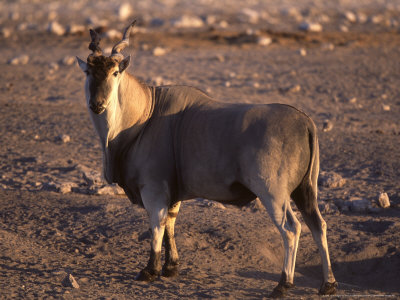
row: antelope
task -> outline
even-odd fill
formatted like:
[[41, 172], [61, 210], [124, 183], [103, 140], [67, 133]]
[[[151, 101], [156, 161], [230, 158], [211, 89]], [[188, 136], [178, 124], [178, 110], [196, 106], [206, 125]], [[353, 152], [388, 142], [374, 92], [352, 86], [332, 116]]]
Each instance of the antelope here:
[[[109, 57], [103, 55], [99, 46], [100, 36], [90, 29], [91, 41], [88, 48], [92, 51], [85, 62], [77, 57], [78, 64], [86, 74], [85, 91], [88, 110], [95, 129], [100, 139], [103, 155], [103, 172], [107, 183], [116, 183], [121, 186], [132, 203], [142, 205], [148, 213], [152, 235], [150, 256], [146, 266], [134, 279], [151, 282], [162, 276], [170, 277], [178, 275], [179, 258], [174, 237], [174, 224], [182, 201], [195, 198], [211, 199], [222, 203], [243, 206], [258, 197], [265, 207], [281, 235], [284, 243], [284, 261], [280, 280], [269, 296], [282, 298], [293, 283], [296, 256], [301, 229], [301, 225], [291, 207], [290, 198], [296, 204], [318, 247], [322, 261], [323, 279], [319, 294], [335, 294], [337, 286], [331, 267], [326, 236], [326, 223], [320, 213], [317, 203], [317, 181], [319, 170], [319, 149], [316, 126], [308, 116], [292, 106], [280, 104], [229, 104], [215, 100], [196, 88], [185, 86], [150, 86], [143, 83], [127, 72], [131, 56], [124, 57], [121, 52], [128, 44], [134, 22], [125, 29], [122, 40], [115, 45]], [[163, 238], [165, 242], [165, 264], [161, 266], [161, 253]]]

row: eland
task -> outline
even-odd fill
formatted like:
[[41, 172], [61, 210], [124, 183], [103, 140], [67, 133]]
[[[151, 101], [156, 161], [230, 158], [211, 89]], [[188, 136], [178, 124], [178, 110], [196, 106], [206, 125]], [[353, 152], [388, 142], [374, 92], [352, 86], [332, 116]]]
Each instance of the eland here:
[[[152, 236], [150, 256], [147, 266], [136, 276], [136, 280], [153, 281], [159, 276], [174, 276], [178, 274], [179, 259], [174, 237], [174, 224], [182, 201], [197, 197], [215, 200], [224, 204], [243, 206], [258, 197], [282, 236], [284, 247], [284, 262], [280, 281], [269, 296], [282, 297], [293, 284], [296, 255], [301, 229], [301, 225], [291, 207], [290, 200], [294, 201], [317, 244], [322, 261], [323, 279], [319, 294], [335, 294], [337, 285], [331, 268], [326, 235], [326, 224], [319, 211], [317, 201], [317, 181], [319, 170], [319, 150], [316, 126], [308, 116], [292, 106], [280, 104], [229, 104], [215, 100], [196, 88], [185, 86], [147, 86], [126, 71], [131, 58], [120, 53], [128, 44], [134, 22], [126, 28], [121, 41], [114, 46], [109, 57], [103, 55], [99, 45], [100, 36], [90, 29], [91, 41], [89, 48], [92, 52], [85, 62], [77, 57], [80, 68], [86, 73], [85, 93], [89, 114], [100, 139], [103, 155], [103, 172], [107, 183], [116, 183], [122, 187], [132, 203], [143, 205], [149, 216]], [[161, 253], [163, 238], [165, 242], [165, 264], [161, 265]]]

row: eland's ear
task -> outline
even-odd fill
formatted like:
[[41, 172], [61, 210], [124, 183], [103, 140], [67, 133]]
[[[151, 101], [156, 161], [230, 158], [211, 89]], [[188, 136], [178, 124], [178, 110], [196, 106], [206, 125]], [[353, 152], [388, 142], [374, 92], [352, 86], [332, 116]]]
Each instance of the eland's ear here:
[[121, 73], [129, 66], [130, 60], [130, 56], [128, 56], [122, 60], [119, 64], [119, 72]]
[[78, 57], [76, 57], [77, 61], [79, 65], [79, 66], [83, 72], [86, 72], [87, 70], [87, 63], [82, 60]]

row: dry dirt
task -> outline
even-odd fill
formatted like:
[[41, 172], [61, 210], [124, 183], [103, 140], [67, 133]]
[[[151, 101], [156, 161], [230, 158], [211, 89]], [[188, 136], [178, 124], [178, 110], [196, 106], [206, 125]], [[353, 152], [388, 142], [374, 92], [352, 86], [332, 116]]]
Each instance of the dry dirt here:
[[[147, 262], [149, 250], [148, 222], [146, 212], [140, 207], [132, 206], [126, 197], [115, 195], [90, 195], [79, 192], [79, 188], [69, 193], [61, 194], [46, 188], [50, 182], [72, 180], [79, 186], [86, 184], [77, 170], [80, 164], [94, 170], [101, 170], [101, 150], [87, 113], [84, 98], [84, 75], [76, 65], [63, 65], [58, 62], [67, 56], [87, 57], [88, 34], [80, 35], [53, 36], [43, 32], [23, 31], [10, 38], [0, 38], [0, 298], [160, 299], [195, 298], [230, 299], [261, 299], [267, 296], [279, 279], [283, 256], [281, 239], [264, 209], [253, 207], [238, 208], [218, 205], [196, 199], [185, 202], [177, 219], [176, 238], [181, 260], [180, 276], [173, 279], [162, 278], [150, 284], [134, 281], [134, 277]], [[346, 179], [345, 186], [334, 188], [320, 187], [319, 197], [322, 203], [336, 203], [358, 197], [372, 202], [377, 200], [379, 192], [388, 192], [392, 207], [374, 212], [335, 211], [322, 214], [328, 225], [328, 240], [334, 272], [339, 283], [338, 299], [362, 299], [368, 297], [383, 299], [400, 298], [400, 36], [398, 31], [385, 31], [301, 33], [263, 30], [274, 40], [268, 47], [260, 46], [240, 30], [214, 31], [176, 33], [154, 32], [135, 34], [133, 46], [125, 52], [132, 52], [134, 58], [128, 71], [143, 79], [196, 86], [226, 102], [287, 103], [302, 109], [314, 119], [319, 129], [321, 170], [336, 172]], [[303, 223], [296, 267], [295, 285], [287, 297], [302, 299], [316, 298], [322, 276], [319, 254], [309, 231]], [[8, 59], [28, 52], [31, 60], [25, 65], [7, 65]], [[80, 286], [79, 290], [63, 286], [62, 282], [66, 274], [72, 274]], [[168, 52], [162, 56], [153, 56], [151, 49], [157, 46], [165, 47]], [[326, 119], [334, 126], [329, 132], [321, 130]], [[72, 139], [65, 143], [56, 138], [64, 133]], [[298, 54], [302, 47], [308, 55]], [[113, 42], [104, 40], [104, 48]]]

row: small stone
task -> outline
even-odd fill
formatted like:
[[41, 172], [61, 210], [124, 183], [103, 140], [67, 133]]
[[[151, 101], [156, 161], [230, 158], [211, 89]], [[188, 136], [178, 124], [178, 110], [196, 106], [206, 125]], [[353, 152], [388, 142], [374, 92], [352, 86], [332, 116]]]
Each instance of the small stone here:
[[353, 98], [349, 98], [348, 101], [349, 103], [353, 103], [353, 104], [357, 102], [357, 98], [355, 97], [351, 97]]
[[308, 22], [304, 22], [300, 24], [299, 29], [303, 31], [314, 32], [321, 32], [323, 29], [321, 24], [317, 23]]
[[157, 46], [159, 47], [155, 47], [152, 52], [154, 56], [162, 56], [166, 54], [167, 52], [168, 51], [164, 48]]
[[259, 21], [260, 15], [258, 11], [252, 9], [246, 8], [244, 8], [239, 14], [239, 20], [241, 20], [243, 22], [248, 22], [254, 24], [255, 24]]
[[265, 46], [267, 46], [271, 44], [272, 43], [272, 39], [270, 37], [266, 36], [260, 36], [257, 41], [258, 45]]
[[307, 51], [303, 48], [301, 48], [298, 50], [298, 54], [302, 56], [306, 56], [307, 55]]
[[379, 14], [379, 15], [372, 16], [371, 19], [370, 19], [373, 24], [378, 24], [382, 22], [384, 20], [384, 16]]
[[95, 190], [94, 194], [99, 195], [123, 195], [125, 194], [124, 190], [120, 187], [116, 185], [105, 185], [105, 186], [98, 188]]
[[323, 50], [327, 50], [331, 51], [334, 50], [335, 47], [333, 43], [323, 43], [321, 47]]
[[83, 178], [87, 183], [90, 186], [97, 185], [101, 185], [103, 182], [102, 178], [101, 173], [95, 170], [93, 170], [83, 165], [80, 165], [80, 164], [76, 166], [76, 169], [81, 172]]
[[13, 11], [9, 13], [9, 19], [13, 21], [15, 21], [19, 19], [20, 17], [20, 15], [18, 11]]
[[57, 140], [64, 142], [62, 143], [67, 143], [71, 141], [71, 140], [70, 136], [66, 134], [63, 134], [59, 136], [58, 135]]
[[61, 61], [62, 64], [66, 66], [68, 66], [74, 64], [76, 60], [76, 58], [72, 56], [65, 56]]
[[49, 23], [47, 30], [49, 33], [54, 34], [60, 36], [64, 35], [66, 31], [64, 27], [62, 25], [55, 21], [53, 21]]
[[300, 92], [301, 90], [301, 86], [297, 84], [298, 85], [295, 85], [289, 88], [288, 91], [288, 92], [295, 93]]
[[6, 28], [2, 28], [0, 31], [0, 35], [5, 38], [9, 38], [11, 35], [12, 31], [10, 29]]
[[321, 186], [329, 188], [339, 188], [343, 186], [346, 182], [346, 179], [343, 178], [338, 174], [334, 172], [330, 171], [331, 172], [321, 171], [319, 177], [318, 182]]
[[391, 109], [390, 105], [382, 104], [382, 109], [385, 111], [390, 111]]
[[221, 20], [218, 25], [220, 26], [218, 27], [225, 29], [223, 28], [228, 28], [229, 24], [226, 20]]
[[67, 33], [70, 34], [82, 34], [84, 33], [86, 28], [85, 27], [84, 25], [80, 25], [72, 24], [67, 27]]
[[67, 275], [62, 281], [62, 285], [65, 287], [72, 287], [76, 289], [79, 289], [80, 287], [78, 283], [72, 275], [73, 274], [67, 274]]
[[107, 30], [103, 35], [105, 39], [106, 38], [112, 40], [118, 40], [122, 39], [122, 34], [121, 32], [114, 29], [109, 29], [111, 30]]
[[368, 18], [369, 17], [365, 14], [361, 12], [357, 12], [357, 21], [362, 24], [366, 22], [367, 22]]
[[214, 58], [220, 62], [225, 62], [225, 58], [222, 54], [218, 54], [215, 56], [216, 57]]
[[231, 82], [229, 81], [225, 81], [224, 84], [225, 87], [231, 87]]
[[179, 18], [172, 21], [172, 25], [177, 28], [200, 28], [204, 26], [204, 23], [202, 19], [196, 16], [188, 15], [184, 15], [180, 17]]
[[28, 63], [29, 61], [29, 56], [25, 54], [18, 56], [13, 58], [8, 61], [9, 64], [14, 65], [24, 65]]
[[367, 212], [368, 208], [371, 206], [371, 202], [368, 200], [363, 198], [357, 197], [353, 197], [349, 199], [346, 204], [352, 212], [359, 212], [357, 213]]
[[347, 26], [342, 24], [342, 26], [341, 24], [339, 28], [341, 32], [348, 32], [349, 30]]
[[74, 184], [70, 183], [61, 183], [61, 184], [57, 186], [57, 190], [58, 192], [63, 194], [70, 193], [72, 190], [72, 185]]
[[122, 21], [123, 21], [129, 18], [133, 12], [133, 10], [130, 4], [128, 3], [124, 3], [118, 7], [117, 12], [118, 18]]
[[49, 65], [49, 72], [52, 73], [53, 73], [59, 69], [59, 67], [58, 63], [54, 62], [51, 62]]
[[379, 195], [378, 202], [379, 206], [383, 208], [387, 208], [390, 207], [390, 201], [387, 193], [380, 193]]
[[210, 26], [215, 24], [217, 20], [216, 16], [214, 15], [210, 15], [206, 16], [206, 21], [205, 19], [206, 24]]
[[327, 132], [332, 130], [333, 126], [333, 123], [329, 120], [324, 120], [323, 125], [323, 129], [322, 127], [323, 132]]
[[357, 21], [357, 17], [356, 16], [353, 12], [349, 11], [346, 11], [344, 14], [345, 17], [347, 21], [352, 22], [350, 23], [355, 23]]

